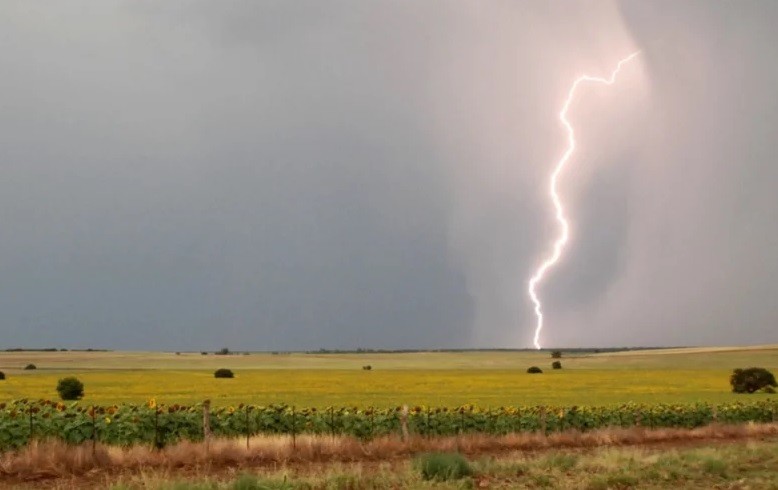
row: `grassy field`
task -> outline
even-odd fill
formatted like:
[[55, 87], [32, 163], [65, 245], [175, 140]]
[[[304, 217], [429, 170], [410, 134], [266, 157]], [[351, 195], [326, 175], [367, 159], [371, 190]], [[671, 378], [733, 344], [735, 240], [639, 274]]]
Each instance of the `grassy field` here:
[[186, 480], [177, 480], [165, 475], [146, 474], [143, 478], [129, 477], [113, 484], [112, 490], [127, 490], [139, 488], [165, 490], [181, 489], [202, 490], [232, 489], [236, 490], [263, 489], [291, 490], [296, 489], [357, 489], [414, 488], [447, 489], [480, 488], [556, 488], [590, 490], [637, 488], [647, 489], [778, 488], [778, 441], [755, 442], [692, 448], [658, 449], [613, 448], [591, 451], [555, 451], [551, 453], [479, 458], [469, 463], [470, 475], [456, 479], [427, 481], [420, 474], [421, 461], [367, 466], [359, 464], [336, 465], [316, 470], [299, 471], [289, 469], [257, 475], [248, 473], [227, 480], [207, 474]]
[[[302, 406], [324, 407], [330, 405], [380, 406], [417, 405], [455, 406], [470, 403], [484, 406], [549, 404], [572, 405], [614, 404], [629, 402], [724, 402], [744, 398], [729, 392], [728, 376], [733, 368], [755, 366], [778, 370], [778, 345], [747, 348], [698, 348], [582, 355], [564, 354], [562, 370], [551, 370], [549, 352], [484, 352], [369, 354], [261, 354], [221, 356], [186, 353], [66, 352], [22, 352], [0, 353], [0, 368], [8, 377], [0, 383], [0, 400], [27, 398], [56, 398], [56, 381], [66, 375], [75, 375], [87, 385], [84, 403], [106, 404], [146, 401], [153, 397], [159, 402], [188, 404], [208, 399], [219, 405], [286, 403]], [[231, 368], [236, 374], [236, 379], [213, 379], [213, 370], [221, 367]], [[545, 371], [541, 376], [524, 373], [531, 365], [540, 366]], [[38, 369], [29, 371], [21, 370], [27, 363], [34, 363]], [[362, 365], [372, 365], [372, 371], [362, 371]], [[751, 395], [750, 399], [769, 395]]]
[[[708, 441], [703, 444], [676, 441], [674, 445], [553, 449], [454, 455], [450, 452], [431, 456], [421, 453], [405, 458], [380, 461], [318, 462], [293, 462], [261, 466], [211, 463], [185, 467], [155, 466], [133, 471], [98, 466], [85, 471], [74, 458], [62, 458], [62, 448], [50, 448], [62, 461], [47, 478], [34, 473], [26, 478], [6, 479], [5, 483], [16, 488], [57, 488], [61, 489], [106, 488], [113, 490], [149, 489], [162, 490], [277, 490], [427, 488], [436, 489], [495, 488], [550, 488], [592, 490], [637, 488], [646, 489], [705, 489], [718, 488], [759, 489], [778, 488], [778, 441], [774, 437], [760, 440]], [[73, 465], [78, 474], [68, 474], [69, 465]], [[30, 458], [44, 457], [31, 452]]]

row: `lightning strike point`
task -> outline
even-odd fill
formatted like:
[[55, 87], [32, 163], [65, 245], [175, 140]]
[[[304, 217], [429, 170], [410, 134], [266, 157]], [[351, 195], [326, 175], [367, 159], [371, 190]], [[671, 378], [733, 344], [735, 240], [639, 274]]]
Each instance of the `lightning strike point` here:
[[555, 209], [555, 217], [560, 227], [561, 232], [553, 245], [552, 253], [543, 261], [529, 281], [528, 286], [528, 293], [534, 305], [534, 310], [537, 320], [533, 342], [536, 349], [541, 349], [539, 338], [543, 325], [542, 305], [535, 288], [543, 279], [547, 271], [557, 263], [569, 239], [569, 224], [565, 216], [563, 205], [557, 190], [557, 181], [565, 166], [570, 159], [576, 147], [575, 134], [573, 126], [567, 118], [567, 113], [574, 99], [578, 87], [585, 82], [601, 83], [607, 85], [612, 85], [623, 65], [635, 58], [641, 52], [637, 51], [619, 61], [609, 78], [595, 77], [583, 75], [576, 79], [569, 90], [565, 101], [559, 114], [559, 119], [567, 132], [568, 147], [556, 165], [551, 175], [549, 193]]

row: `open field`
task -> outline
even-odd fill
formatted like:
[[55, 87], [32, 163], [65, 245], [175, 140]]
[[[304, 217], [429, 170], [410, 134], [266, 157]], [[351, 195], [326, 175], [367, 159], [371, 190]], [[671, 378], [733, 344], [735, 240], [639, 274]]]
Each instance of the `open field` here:
[[[90, 445], [70, 446], [56, 442], [43, 442], [0, 457], [0, 484], [41, 488], [153, 488], [315, 489], [414, 488], [576, 488], [592, 490], [614, 488], [775, 488], [778, 483], [778, 427], [774, 424], [743, 426], [712, 426], [691, 430], [605, 429], [586, 433], [518, 434], [497, 437], [478, 435], [438, 438], [384, 438], [365, 443], [351, 438], [301, 437], [295, 446], [289, 436], [267, 436], [256, 440], [248, 450], [242, 440], [216, 440], [208, 447], [201, 443], [183, 443], [158, 451], [146, 446], [123, 448], [98, 445], [94, 450]], [[470, 475], [451, 481], [425, 482], [416, 463], [422, 453], [458, 451], [469, 462]]]
[[[397, 432], [366, 439], [333, 434], [253, 435], [248, 449], [246, 439], [218, 439], [208, 442], [180, 441], [155, 450], [149, 442], [127, 446], [92, 443], [69, 445], [60, 440], [38, 440], [0, 456], [0, 485], [60, 488], [199, 488], [206, 489], [232, 488], [321, 489], [332, 488], [576, 488], [591, 490], [613, 488], [777, 488], [778, 426], [767, 417], [764, 424], [708, 425], [695, 429], [604, 426], [582, 432], [560, 429], [547, 435], [537, 430], [501, 434], [473, 433], [428, 437], [413, 431], [407, 440]], [[87, 394], [80, 405], [147, 402], [194, 404], [208, 398], [218, 405], [288, 403], [300, 407], [429, 405], [450, 407], [467, 404], [484, 406], [591, 405], [751, 401], [777, 398], [769, 394], [732, 395], [728, 381], [732, 368], [758, 366], [778, 371], [778, 345], [744, 349], [728, 348], [660, 350], [562, 356], [563, 370], [552, 370], [549, 352], [470, 352], [330, 354], [260, 354], [223, 356], [173, 353], [21, 352], [0, 353], [0, 368], [8, 377], [0, 383], [0, 402], [19, 398], [56, 399], [55, 382], [64, 375], [75, 375], [85, 382]], [[469, 459], [473, 474], [458, 481], [427, 482], [413, 465], [420, 453], [439, 450], [460, 453]], [[123, 428], [126, 414], [100, 413], [98, 420], [102, 436]], [[236, 372], [235, 379], [215, 379], [212, 371], [223, 366]], [[72, 421], [82, 420], [91, 409], [56, 409], [59, 414], [82, 410]], [[530, 375], [524, 371], [533, 364], [544, 368], [544, 374]], [[233, 414], [231, 407], [213, 411], [214, 423], [224, 413]], [[45, 426], [42, 419], [36, 422], [39, 438]], [[199, 431], [200, 411], [191, 412]], [[164, 413], [157, 418], [163, 423], [175, 415]], [[27, 363], [35, 363], [37, 370], [22, 370]], [[131, 415], [139, 418], [146, 413], [143, 408]], [[127, 418], [130, 428], [143, 425]], [[26, 428], [26, 415], [17, 421]]]
[[245, 474], [226, 481], [207, 476], [178, 482], [165, 477], [155, 481], [147, 475], [142, 482], [130, 477], [114, 486], [113, 490], [140, 488], [170, 489], [177, 483], [193, 490], [224, 488], [256, 488], [284, 489], [339, 488], [423, 488], [446, 489], [477, 488], [555, 488], [593, 490], [618, 488], [671, 489], [680, 487], [690, 489], [731, 488], [778, 488], [778, 442], [772, 441], [695, 448], [663, 449], [604, 449], [586, 452], [566, 451], [540, 455], [536, 454], [478, 458], [470, 464], [474, 475], [460, 481], [439, 482], [422, 480], [412, 462], [396, 465], [381, 465], [374, 467], [357, 464], [342, 465], [310, 471], [281, 470], [265, 475]]
[[472, 476], [452, 481], [424, 481], [412, 462], [378, 465], [348, 464], [306, 471], [291, 469], [256, 475], [248, 473], [221, 479], [208, 475], [181, 480], [169, 475], [145, 475], [143, 479], [129, 477], [113, 485], [112, 490], [119, 490], [139, 488], [209, 490], [214, 489], [383, 489], [387, 488], [450, 489], [477, 488], [555, 488], [589, 490], [633, 488], [651, 489], [778, 488], [778, 442], [772, 441], [692, 448], [664, 449], [605, 449], [584, 452], [564, 451], [547, 454], [514, 455], [510, 457], [483, 457], [471, 462]]
[[[192, 404], [208, 398], [218, 405], [286, 403], [301, 406], [343, 405], [389, 407], [405, 404], [414, 405], [453, 406], [472, 404], [484, 406], [553, 404], [558, 405], [586, 405], [634, 402], [722, 402], [743, 400], [743, 396], [730, 393], [728, 378], [732, 368], [754, 366], [778, 370], [778, 345], [744, 348], [709, 348], [622, 352], [609, 354], [563, 355], [563, 370], [550, 370], [551, 359], [548, 352], [469, 352], [330, 354], [261, 354], [221, 356], [196, 354], [103, 352], [0, 352], [0, 368], [9, 378], [0, 383], [0, 400], [27, 398], [55, 399], [57, 380], [66, 375], [76, 375], [86, 384], [85, 404], [141, 403], [153, 398], [166, 403]], [[234, 369], [236, 379], [213, 379], [213, 370], [222, 367]], [[541, 375], [527, 375], [525, 369], [536, 364], [546, 371]], [[39, 369], [26, 372], [20, 368], [33, 362]], [[747, 399], [765, 398], [771, 395], [755, 394]], [[372, 365], [372, 371], [362, 371], [361, 366]]]

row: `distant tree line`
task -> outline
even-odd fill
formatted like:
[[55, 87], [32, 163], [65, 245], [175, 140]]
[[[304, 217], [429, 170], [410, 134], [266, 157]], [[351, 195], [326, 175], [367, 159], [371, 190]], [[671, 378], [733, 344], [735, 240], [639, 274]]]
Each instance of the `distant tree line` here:
[[[329, 349], [321, 348], [317, 350], [293, 351], [283, 351], [279, 350], [269, 351], [258, 350], [254, 352], [270, 353], [276, 355], [297, 353], [314, 354], [346, 354], [379, 353], [391, 354], [396, 353], [455, 353], [478, 352], [537, 352], [537, 349], [527, 348], [518, 349], [504, 348], [466, 348], [432, 349], [379, 349], [367, 348], [345, 349]], [[566, 352], [579, 354], [590, 353], [608, 353], [647, 350], [656, 350], [682, 348], [677, 346], [671, 347], [637, 346], [639, 347], [615, 347], [599, 348], [589, 347], [567, 348], [561, 349]], [[92, 348], [78, 349], [56, 348], [16, 348], [1, 349], [6, 352], [113, 352], [113, 349]], [[217, 355], [247, 354], [250, 352], [232, 352], [227, 347], [212, 352]], [[544, 349], [542, 350], [554, 353], [562, 351]], [[202, 352], [203, 356], [208, 354], [207, 350]]]
[[[440, 349], [372, 349], [368, 348], [346, 349], [331, 349], [319, 348], [321, 349], [302, 351], [306, 354], [333, 354], [386, 353], [390, 354], [395, 353], [428, 353], [432, 352], [447, 353], [486, 352], [537, 352], [537, 350], [532, 348], [513, 349], [509, 348], [462, 348]], [[637, 346], [639, 347], [615, 347], [599, 348], [589, 347], [567, 348], [561, 349], [567, 352], [580, 354], [585, 353], [609, 353], [631, 351], [672, 349], [681, 348], [677, 346], [671, 347]], [[560, 352], [561, 357], [561, 350], [555, 350], [551, 352]], [[542, 351], [548, 351], [547, 348]], [[274, 351], [275, 354], [280, 351]]]
[[110, 349], [97, 349], [93, 348], [79, 349], [55, 348], [7, 348], [3, 350], [6, 352], [69, 352], [67, 351], [76, 352], [114, 352]]

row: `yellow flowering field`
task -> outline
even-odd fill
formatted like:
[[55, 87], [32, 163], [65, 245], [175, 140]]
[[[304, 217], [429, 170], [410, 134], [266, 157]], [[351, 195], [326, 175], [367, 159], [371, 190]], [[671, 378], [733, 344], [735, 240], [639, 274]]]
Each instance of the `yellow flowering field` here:
[[[549, 353], [519, 352], [416, 353], [410, 354], [303, 354], [281, 355], [261, 354], [224, 356], [168, 353], [0, 353], [0, 369], [8, 378], [0, 383], [0, 400], [22, 399], [57, 399], [56, 381], [67, 375], [77, 376], [86, 386], [83, 404], [142, 403], [153, 397], [162, 403], [194, 404], [208, 398], [216, 405], [261, 404], [282, 403], [299, 406], [360, 406], [390, 407], [401, 405], [455, 406], [473, 404], [485, 407], [544, 405], [595, 405], [627, 403], [655, 403], [724, 402], [742, 400], [744, 395], [731, 394], [728, 379], [731, 369], [756, 365], [770, 369], [778, 369], [778, 349], [767, 348], [759, 350], [718, 350], [656, 354], [640, 352], [622, 354], [562, 355], [562, 370], [552, 370]], [[233, 369], [234, 379], [214, 379], [213, 370], [220, 367]], [[541, 366], [543, 374], [526, 374], [529, 365]], [[37, 370], [20, 370], [29, 362], [36, 364]], [[766, 398], [772, 395], [756, 394], [748, 398]]]

